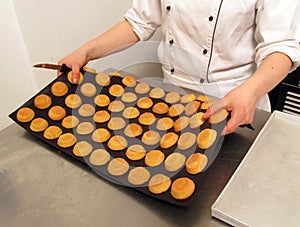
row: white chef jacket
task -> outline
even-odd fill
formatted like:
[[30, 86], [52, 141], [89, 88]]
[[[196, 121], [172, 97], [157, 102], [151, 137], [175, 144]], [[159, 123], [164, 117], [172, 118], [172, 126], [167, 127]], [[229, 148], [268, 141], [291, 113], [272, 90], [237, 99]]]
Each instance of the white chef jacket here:
[[[236, 0], [232, 1], [226, 0], [201, 0], [197, 1], [185, 0], [133, 0], [132, 8], [125, 14], [125, 18], [132, 26], [134, 31], [142, 42], [150, 39], [157, 28], [162, 27], [162, 41], [158, 49], [158, 53], [165, 79], [174, 84], [221, 98], [232, 89], [239, 85], [252, 75], [257, 67], [267, 55], [273, 52], [282, 52], [289, 56], [293, 63], [293, 70], [300, 65], [299, 27], [300, 19], [298, 15], [300, 0]], [[266, 94], [258, 103], [257, 107], [261, 109], [270, 110], [270, 104]]]

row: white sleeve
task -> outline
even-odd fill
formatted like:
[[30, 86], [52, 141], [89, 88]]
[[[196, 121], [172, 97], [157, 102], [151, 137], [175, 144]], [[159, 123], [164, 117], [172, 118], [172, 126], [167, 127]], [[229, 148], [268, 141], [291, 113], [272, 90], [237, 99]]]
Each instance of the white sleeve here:
[[161, 18], [162, 20], [161, 11], [161, 4], [159, 0], [133, 0], [132, 6], [127, 12], [124, 17], [130, 23], [133, 28], [134, 31], [141, 41], [144, 41], [150, 39], [152, 35], [153, 35], [157, 28], [161, 26]]
[[264, 58], [268, 55], [274, 52], [281, 52], [289, 56], [293, 63], [293, 67], [291, 71], [298, 67], [300, 64], [300, 47], [299, 43], [300, 39], [300, 15], [299, 17], [300, 5], [299, 0], [292, 0], [276, 1], [276, 3], [271, 0], [259, 0], [257, 4], [257, 10], [256, 23], [257, 25], [255, 34], [255, 38], [258, 43], [256, 50], [256, 56], [255, 60], [258, 66], [260, 65]]

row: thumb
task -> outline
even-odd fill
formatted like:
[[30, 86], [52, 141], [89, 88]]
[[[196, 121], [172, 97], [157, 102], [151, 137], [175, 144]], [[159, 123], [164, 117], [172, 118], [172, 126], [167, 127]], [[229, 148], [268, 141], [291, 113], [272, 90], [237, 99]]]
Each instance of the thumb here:
[[213, 103], [206, 111], [203, 116], [203, 118], [207, 119], [208, 118], [210, 117], [221, 110], [226, 108], [225, 102], [222, 100], [224, 99], [220, 100], [216, 102]]

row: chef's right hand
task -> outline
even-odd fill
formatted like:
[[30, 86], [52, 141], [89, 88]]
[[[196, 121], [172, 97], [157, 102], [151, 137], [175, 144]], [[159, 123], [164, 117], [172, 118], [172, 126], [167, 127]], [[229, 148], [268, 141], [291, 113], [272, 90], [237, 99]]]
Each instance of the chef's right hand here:
[[[78, 83], [80, 75], [80, 68], [84, 66], [88, 63], [88, 59], [87, 58], [86, 53], [83, 48], [79, 48], [79, 49], [70, 54], [59, 61], [58, 64], [62, 65], [63, 64], [72, 69], [72, 80], [74, 84]], [[59, 76], [63, 73], [59, 72], [58, 71], [58, 76]]]

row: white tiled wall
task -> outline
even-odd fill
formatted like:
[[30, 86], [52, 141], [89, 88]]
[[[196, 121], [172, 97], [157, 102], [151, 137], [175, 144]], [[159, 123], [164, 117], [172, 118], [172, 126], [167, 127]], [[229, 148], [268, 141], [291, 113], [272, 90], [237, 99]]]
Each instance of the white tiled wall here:
[[[13, 122], [6, 116], [10, 113], [56, 77], [56, 72], [47, 70], [33, 69], [31, 65], [41, 62], [50, 62], [55, 63], [60, 59], [89, 40], [93, 38], [123, 19], [124, 14], [131, 4], [131, 0], [38, 0], [0, 0], [0, 47], [1, 51], [0, 58], [1, 62], [0, 75], [1, 80], [0, 85], [0, 90], [1, 94], [0, 99], [1, 108], [0, 113], [0, 130]], [[143, 61], [132, 48], [126, 52], [111, 56], [104, 59], [99, 63], [93, 65], [99, 67], [97, 70], [102, 70], [108, 67], [131, 68], [132, 64]], [[135, 46], [141, 54], [143, 58], [147, 55], [146, 60], [157, 62], [155, 46], [156, 42], [145, 47]], [[151, 40], [159, 40], [160, 32]]]

